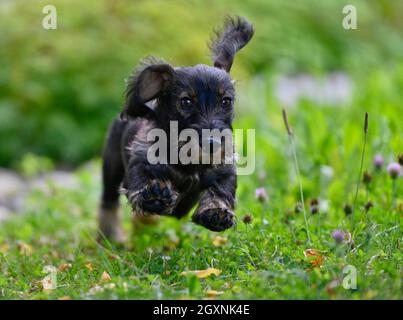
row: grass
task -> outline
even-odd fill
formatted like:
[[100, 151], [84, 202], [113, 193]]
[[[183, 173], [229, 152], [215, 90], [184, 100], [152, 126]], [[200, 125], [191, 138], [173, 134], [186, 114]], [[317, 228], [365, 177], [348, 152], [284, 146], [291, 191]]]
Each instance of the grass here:
[[[75, 191], [50, 186], [47, 193], [35, 191], [30, 195], [27, 213], [15, 216], [0, 226], [0, 299], [178, 299], [182, 298], [251, 299], [402, 299], [401, 284], [402, 265], [400, 219], [402, 212], [402, 189], [401, 178], [396, 181], [397, 206], [393, 209], [392, 196], [392, 182], [385, 169], [376, 172], [371, 163], [372, 155], [381, 152], [388, 163], [402, 150], [403, 144], [399, 131], [399, 118], [396, 114], [402, 98], [394, 88], [395, 82], [387, 80], [386, 74], [377, 72], [356, 87], [358, 94], [349, 107], [330, 108], [303, 102], [288, 113], [295, 135], [304, 196], [307, 205], [314, 198], [319, 199], [319, 213], [312, 215], [307, 207], [307, 212], [311, 241], [308, 245], [303, 214], [294, 212], [294, 207], [300, 200], [299, 183], [295, 176], [281, 117], [281, 106], [276, 105], [270, 95], [263, 97], [246, 84], [241, 88], [236, 127], [256, 128], [256, 170], [254, 175], [238, 177], [238, 224], [235, 228], [218, 235], [191, 223], [189, 216], [180, 221], [162, 217], [156, 226], [144, 226], [132, 233], [128, 207], [124, 205], [126, 231], [132, 234], [124, 247], [109, 245], [101, 246], [96, 243], [96, 211], [100, 189], [99, 176], [90, 172], [99, 172], [100, 161], [94, 161], [94, 166], [76, 170], [81, 185]], [[354, 232], [343, 210], [344, 204], [352, 202], [356, 184], [355, 179], [359, 165], [362, 136], [362, 104], [371, 115], [371, 120], [364, 169], [371, 172], [373, 179], [367, 190], [361, 186], [358, 192]], [[357, 289], [344, 289], [341, 284], [345, 275], [343, 270], [349, 264], [357, 269]], [[42, 280], [49, 275], [44, 269], [47, 265], [57, 267], [55, 289], [44, 291]], [[183, 275], [182, 271], [203, 270], [208, 268], [220, 269], [220, 274], [202, 278], [192, 275]], [[335, 229], [352, 234], [354, 245], [349, 241], [338, 244], [331, 238]], [[270, 199], [265, 204], [256, 200], [254, 190], [259, 187], [265, 187]], [[249, 213], [253, 218], [251, 224], [245, 225], [242, 218]], [[321, 173], [323, 166], [332, 167], [333, 175]], [[375, 206], [366, 213], [364, 206], [369, 199]], [[306, 249], [315, 249], [318, 256], [305, 256]], [[247, 100], [250, 107], [242, 109]]]
[[[304, 250], [308, 248], [302, 227], [304, 222], [301, 215], [287, 214], [273, 203], [268, 225], [262, 224], [257, 211], [251, 225], [238, 224], [237, 228], [220, 236], [227, 239], [226, 243], [217, 247], [213, 244], [216, 235], [186, 221], [180, 222], [165, 218], [156, 226], [146, 226], [134, 233], [126, 248], [97, 245], [94, 239], [97, 181], [91, 181], [87, 172], [81, 173], [82, 187], [79, 191], [53, 190], [50, 197], [39, 193], [32, 196], [32, 211], [9, 221], [1, 227], [1, 246], [0, 263], [2, 271], [0, 281], [2, 299], [53, 299], [67, 297], [74, 299], [150, 299], [205, 298], [212, 289], [223, 293], [218, 298], [238, 299], [242, 298], [287, 299], [344, 299], [401, 298], [400, 276], [401, 258], [398, 247], [399, 235], [394, 227], [394, 213], [377, 207], [370, 211], [370, 221], [359, 223], [354, 237], [355, 249], [350, 251], [347, 245], [335, 245], [330, 233], [339, 225], [345, 225], [345, 217], [333, 215], [331, 220], [322, 218], [318, 231], [313, 235], [311, 248], [318, 249], [325, 259], [322, 268], [314, 268], [304, 255]], [[340, 286], [331, 289], [332, 281], [343, 277], [342, 269], [348, 264], [357, 268], [358, 284], [357, 290], [347, 290]], [[47, 275], [42, 271], [47, 264], [63, 269], [63, 264], [71, 264], [71, 268], [57, 272], [57, 286], [55, 290], [43, 291], [41, 280]], [[206, 269], [211, 266], [220, 270], [222, 274], [203, 279], [181, 275], [182, 271]], [[256, 205], [252, 193], [249, 199], [242, 199], [246, 207]], [[111, 281], [104, 282], [101, 275], [104, 271], [110, 275]], [[130, 222], [126, 219], [127, 229]]]

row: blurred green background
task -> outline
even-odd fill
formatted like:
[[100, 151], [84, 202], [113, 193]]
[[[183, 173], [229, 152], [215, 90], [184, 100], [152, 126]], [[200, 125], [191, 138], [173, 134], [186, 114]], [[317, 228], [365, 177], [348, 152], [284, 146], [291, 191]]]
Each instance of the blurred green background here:
[[[363, 111], [368, 109], [374, 121], [371, 131], [375, 135], [382, 131], [382, 137], [374, 138], [373, 144], [380, 150], [386, 143], [397, 153], [401, 147], [401, 128], [403, 80], [403, 1], [349, 1], [331, 0], [323, 1], [237, 0], [207, 1], [187, 0], [154, 1], [74, 0], [46, 1], [0, 0], [0, 166], [16, 167], [26, 155], [32, 153], [50, 160], [59, 166], [72, 167], [99, 155], [108, 125], [121, 109], [126, 78], [141, 58], [150, 55], [162, 57], [174, 65], [210, 64], [209, 53], [206, 45], [213, 27], [219, 27], [225, 14], [238, 14], [246, 17], [255, 25], [256, 33], [251, 43], [237, 55], [232, 72], [234, 78], [239, 79], [236, 127], [257, 128], [257, 144], [263, 151], [257, 162], [271, 162], [272, 168], [285, 170], [274, 149], [279, 141], [276, 135], [282, 125], [280, 116], [281, 104], [273, 93], [274, 81], [278, 75], [312, 74], [319, 78], [333, 71], [342, 71], [351, 77], [354, 84], [353, 99], [346, 106], [330, 107], [302, 101], [297, 104], [299, 112], [291, 115], [292, 120], [313, 141], [304, 141], [305, 157], [313, 157], [309, 144], [324, 146], [311, 162], [330, 162], [335, 151], [325, 146], [338, 142], [351, 151], [359, 141]], [[348, 4], [356, 5], [358, 15], [358, 30], [345, 30], [342, 26], [343, 15], [342, 8]], [[42, 29], [43, 8], [47, 3], [57, 7], [58, 30]], [[332, 128], [344, 125], [343, 134], [331, 134]], [[310, 123], [315, 125], [309, 128], [303, 126]]]

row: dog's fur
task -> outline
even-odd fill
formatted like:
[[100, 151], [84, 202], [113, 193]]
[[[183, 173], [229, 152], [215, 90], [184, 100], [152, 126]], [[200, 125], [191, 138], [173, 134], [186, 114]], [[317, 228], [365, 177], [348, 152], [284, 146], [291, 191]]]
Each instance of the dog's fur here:
[[99, 219], [99, 226], [101, 234], [110, 240], [119, 241], [123, 240], [118, 207], [120, 189], [125, 193], [135, 215], [168, 215], [180, 218], [186, 214], [198, 203], [192, 218], [194, 222], [214, 231], [222, 231], [231, 227], [235, 222], [234, 208], [235, 204], [236, 176], [235, 166], [231, 164], [208, 165], [204, 164], [150, 164], [147, 159], [147, 151], [152, 142], [147, 141], [147, 133], [154, 128], [161, 128], [169, 135], [171, 119], [178, 121], [179, 131], [186, 128], [193, 128], [201, 135], [202, 129], [232, 129], [233, 107], [235, 96], [234, 86], [229, 74], [235, 54], [249, 42], [254, 32], [252, 25], [243, 18], [226, 18], [223, 32], [216, 32], [211, 44], [213, 67], [201, 64], [189, 67], [173, 67], [161, 61], [147, 59], [128, 81], [125, 105], [120, 117], [111, 124], [103, 154], [103, 189]]

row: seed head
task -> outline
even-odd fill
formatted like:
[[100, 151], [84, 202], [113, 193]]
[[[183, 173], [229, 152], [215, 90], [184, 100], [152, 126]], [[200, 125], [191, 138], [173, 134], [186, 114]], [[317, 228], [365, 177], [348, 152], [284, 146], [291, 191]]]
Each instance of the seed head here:
[[250, 214], [246, 214], [243, 218], [243, 223], [247, 224], [251, 224], [253, 220], [253, 218]]
[[311, 199], [310, 204], [310, 208], [311, 214], [317, 214], [319, 211], [319, 202], [318, 200], [314, 198], [315, 199]]
[[303, 208], [301, 203], [297, 203], [294, 208], [294, 212], [297, 214], [303, 211]]
[[365, 209], [367, 213], [373, 206], [374, 206], [372, 202], [370, 201], [369, 201], [365, 204]]
[[367, 171], [365, 171], [363, 175], [363, 182], [365, 185], [369, 185], [371, 183], [372, 179], [372, 175]]
[[310, 200], [310, 205], [312, 206], [320, 204], [319, 203], [318, 199], [314, 198]]
[[377, 170], [380, 170], [382, 167], [384, 163], [384, 159], [382, 155], [381, 154], [377, 154], [377, 156], [376, 154], [373, 160], [374, 165]]
[[287, 130], [288, 135], [291, 136], [293, 135], [293, 132], [289, 124], [288, 117], [286, 112], [284, 108], [282, 111], [283, 119], [285, 126]]
[[403, 154], [399, 154], [398, 157], [398, 162], [402, 167], [403, 165]]
[[368, 112], [365, 113], [364, 129], [364, 133], [367, 134], [368, 132]]
[[387, 168], [387, 170], [391, 178], [394, 179], [398, 178], [401, 174], [401, 165], [398, 163], [390, 163]]
[[350, 215], [351, 214], [353, 210], [351, 205], [349, 204], [345, 204], [343, 208], [344, 212], [346, 215]]

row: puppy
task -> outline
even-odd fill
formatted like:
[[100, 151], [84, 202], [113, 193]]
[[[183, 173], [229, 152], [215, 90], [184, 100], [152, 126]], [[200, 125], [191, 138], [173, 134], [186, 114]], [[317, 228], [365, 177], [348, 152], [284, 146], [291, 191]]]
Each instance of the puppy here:
[[[234, 112], [235, 89], [229, 73], [235, 54], [249, 42], [254, 32], [252, 25], [242, 17], [227, 17], [222, 32], [215, 32], [210, 46], [212, 53], [213, 66], [200, 64], [187, 67], [175, 67], [155, 59], [144, 60], [141, 67], [129, 78], [126, 93], [125, 105], [120, 117], [113, 122], [109, 131], [103, 153], [103, 189], [99, 214], [99, 227], [101, 235], [112, 241], [123, 241], [119, 211], [119, 194], [124, 193], [136, 216], [166, 215], [181, 218], [197, 205], [191, 220], [213, 231], [224, 231], [235, 224], [235, 194], [237, 181], [235, 164], [227, 159], [233, 159], [233, 147], [231, 138], [229, 154], [226, 141], [222, 142], [225, 135], [217, 136], [212, 135], [205, 137], [204, 131], [209, 130], [220, 133], [231, 132]], [[174, 143], [172, 139], [166, 139], [166, 148], [153, 153], [157, 160], [150, 158], [156, 142], [150, 138], [156, 132], [164, 132], [169, 138], [173, 131], [173, 123], [176, 131], [191, 130], [197, 141], [184, 140]], [[219, 162], [200, 163], [201, 158], [211, 160], [215, 154], [223, 155], [225, 146], [226, 153]]]

